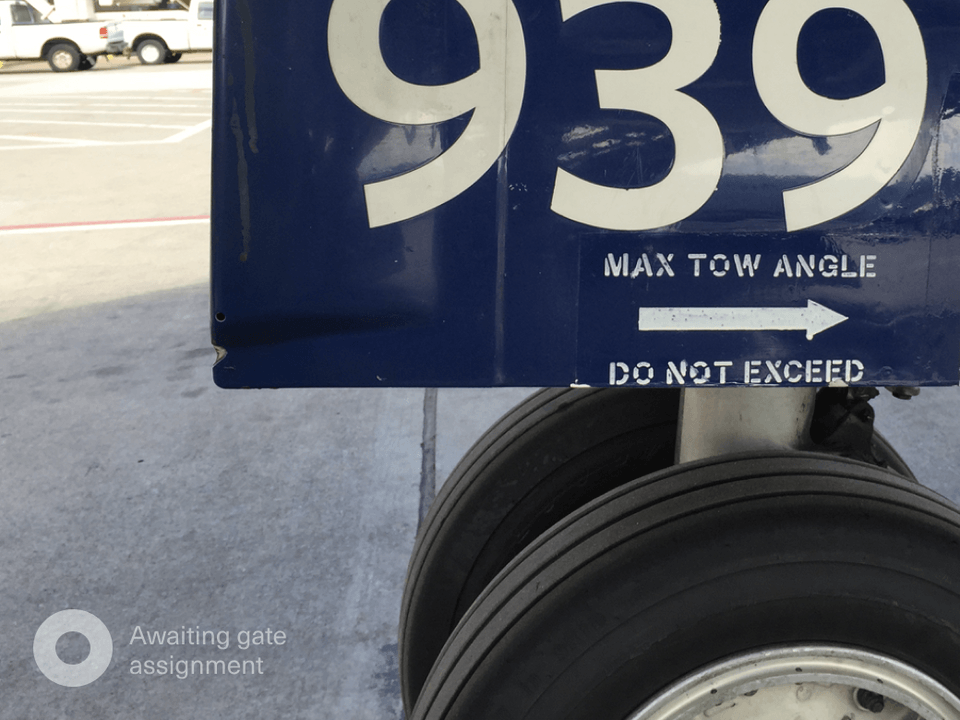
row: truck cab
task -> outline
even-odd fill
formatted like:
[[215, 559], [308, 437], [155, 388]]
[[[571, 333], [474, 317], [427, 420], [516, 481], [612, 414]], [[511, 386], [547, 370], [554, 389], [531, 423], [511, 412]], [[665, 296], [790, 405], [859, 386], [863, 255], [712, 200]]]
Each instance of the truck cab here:
[[[22, 3], [10, 3], [0, 7], [0, 58], [15, 58], [20, 57], [19, 46], [22, 42], [23, 36], [14, 30], [15, 26], [44, 22], [38, 12], [30, 6]], [[21, 43], [16, 41], [21, 37]]]

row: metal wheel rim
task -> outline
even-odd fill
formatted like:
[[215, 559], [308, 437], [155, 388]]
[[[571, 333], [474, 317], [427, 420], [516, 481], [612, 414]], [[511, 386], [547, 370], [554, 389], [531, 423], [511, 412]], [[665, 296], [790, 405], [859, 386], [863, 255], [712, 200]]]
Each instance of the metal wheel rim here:
[[56, 51], [53, 56], [53, 62], [56, 67], [63, 69], [69, 68], [73, 62], [73, 58], [71, 54], [65, 51]]
[[[886, 713], [873, 714], [856, 703], [856, 692], [862, 689], [898, 703], [924, 720], [960, 720], [960, 700], [952, 692], [924, 673], [895, 659], [864, 650], [829, 646], [810, 646], [771, 649], [738, 656], [713, 665], [682, 680], [666, 690], [631, 716], [629, 720], [746, 720], [793, 711], [783, 701], [789, 694], [799, 698], [802, 693], [822, 693], [820, 702], [832, 702], [826, 694], [843, 699], [849, 693], [850, 717], [886, 719], [900, 716]], [[756, 712], [765, 704], [774, 704], [764, 712]], [[816, 708], [812, 707], [808, 717], [817, 717]]]
[[160, 59], [161, 55], [160, 49], [154, 44], [148, 44], [141, 49], [141, 55], [146, 62], [151, 64], [156, 62]]

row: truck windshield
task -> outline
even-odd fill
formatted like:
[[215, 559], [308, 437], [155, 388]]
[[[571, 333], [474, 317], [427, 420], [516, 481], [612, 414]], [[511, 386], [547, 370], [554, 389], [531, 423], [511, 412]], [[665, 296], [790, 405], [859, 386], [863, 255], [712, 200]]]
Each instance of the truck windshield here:
[[28, 5], [19, 3], [11, 6], [11, 16], [13, 25], [33, 24], [43, 22], [39, 13], [32, 7]]

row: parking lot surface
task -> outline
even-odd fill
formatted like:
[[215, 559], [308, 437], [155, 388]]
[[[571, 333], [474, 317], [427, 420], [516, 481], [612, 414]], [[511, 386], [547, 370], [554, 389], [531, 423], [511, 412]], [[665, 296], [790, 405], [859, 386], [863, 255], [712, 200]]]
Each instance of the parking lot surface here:
[[208, 90], [159, 90], [149, 94], [134, 94], [130, 92], [94, 92], [35, 95], [7, 93], [0, 114], [2, 129], [0, 150], [5, 151], [87, 147], [111, 147], [180, 142], [210, 127], [210, 98]]
[[141, 67], [121, 59], [83, 73], [55, 74], [40, 68], [17, 72], [8, 65], [0, 70], [0, 159], [5, 169], [5, 190], [0, 198], [0, 239], [6, 259], [0, 269], [0, 320], [4, 320], [206, 281], [207, 236], [209, 223], [209, 131], [211, 120], [211, 73], [209, 63], [186, 62], [173, 67]]
[[[54, 75], [41, 64], [0, 67], [0, 158], [5, 172], [0, 200], [0, 476], [0, 562], [4, 568], [4, 592], [0, 594], [0, 718], [284, 718], [394, 720], [401, 717], [395, 635], [404, 577], [418, 522], [426, 409], [424, 389], [221, 391], [212, 384], [207, 291], [211, 75], [208, 55], [157, 68], [119, 59], [84, 73]], [[880, 426], [926, 484], [959, 501], [960, 391], [933, 389], [906, 403], [885, 395], [877, 403]], [[83, 687], [64, 687], [39, 671], [33, 646], [39, 627], [67, 608], [92, 613], [108, 629], [111, 654], [103, 675]], [[532, 390], [440, 390], [436, 410], [436, 474], [440, 483], [483, 429]], [[93, 651], [82, 637], [68, 633], [56, 646], [62, 661], [76, 664]], [[240, 673], [179, 673], [180, 661], [225, 661]], [[215, 642], [189, 642], [209, 631]], [[173, 672], [157, 673], [160, 662], [170, 662]]]

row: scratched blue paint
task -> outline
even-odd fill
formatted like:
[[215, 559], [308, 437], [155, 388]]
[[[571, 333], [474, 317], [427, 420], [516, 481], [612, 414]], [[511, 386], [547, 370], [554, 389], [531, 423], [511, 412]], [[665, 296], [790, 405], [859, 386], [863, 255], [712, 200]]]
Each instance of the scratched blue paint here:
[[[458, 141], [470, 116], [428, 127], [392, 126], [362, 113], [342, 92], [331, 70], [325, 41], [330, 0], [293, 1], [242, 0], [218, 5], [214, 108], [211, 318], [213, 341], [226, 352], [213, 374], [223, 387], [350, 386], [529, 386], [718, 383], [724, 367], [727, 383], [822, 385], [830, 377], [866, 385], [956, 385], [960, 353], [960, 5], [954, 0], [910, 0], [926, 46], [929, 87], [923, 126], [903, 170], [870, 200], [838, 218], [799, 232], [786, 232], [781, 193], [852, 161], [870, 136], [842, 144], [800, 137], [767, 112], [754, 85], [749, 52], [763, 1], [719, 0], [723, 44], [710, 71], [684, 90], [714, 115], [724, 137], [725, 169], [712, 198], [689, 218], [656, 232], [609, 231], [573, 222], [550, 210], [557, 167], [593, 182], [624, 188], [656, 184], [671, 170], [675, 141], [660, 120], [641, 113], [599, 109], [594, 70], [645, 67], [658, 62], [670, 48], [671, 27], [661, 12], [643, 4], [616, 3], [562, 22], [557, 1], [514, 0], [526, 35], [526, 92], [518, 126], [500, 160], [462, 195], [412, 220], [370, 229], [362, 184], [407, 172]], [[393, 0], [380, 25], [383, 55], [392, 71], [409, 82], [431, 85], [455, 82], [477, 70], [477, 43], [467, 13], [453, 0]], [[870, 26], [852, 13], [831, 9], [813, 17], [802, 32], [797, 56], [804, 82], [818, 93], [835, 99], [863, 95], [884, 82], [884, 52]], [[803, 330], [640, 332], [636, 315], [641, 307], [797, 308], [812, 299], [849, 318], [808, 340]], [[744, 263], [759, 257], [752, 277]]]

